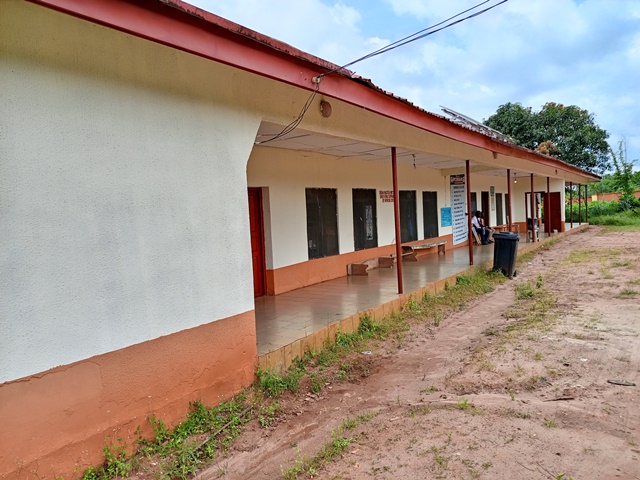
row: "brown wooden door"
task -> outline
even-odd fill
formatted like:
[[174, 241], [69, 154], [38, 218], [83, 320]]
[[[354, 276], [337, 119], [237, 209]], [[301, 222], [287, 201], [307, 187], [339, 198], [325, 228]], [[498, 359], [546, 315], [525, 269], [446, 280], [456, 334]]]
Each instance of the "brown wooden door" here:
[[562, 227], [562, 223], [561, 210], [563, 206], [561, 199], [561, 192], [550, 192], [549, 194], [545, 194], [544, 209], [545, 207], [545, 223], [549, 222], [549, 232], [556, 230], [560, 232], [564, 231]]
[[484, 223], [485, 226], [490, 226], [490, 213], [489, 192], [487, 191], [481, 191], [481, 197], [482, 211]]
[[261, 296], [266, 293], [265, 274], [266, 266], [265, 266], [264, 243], [263, 213], [262, 204], [262, 192], [260, 188], [249, 188], [248, 190], [251, 243], [253, 270], [254, 292], [255, 297]]

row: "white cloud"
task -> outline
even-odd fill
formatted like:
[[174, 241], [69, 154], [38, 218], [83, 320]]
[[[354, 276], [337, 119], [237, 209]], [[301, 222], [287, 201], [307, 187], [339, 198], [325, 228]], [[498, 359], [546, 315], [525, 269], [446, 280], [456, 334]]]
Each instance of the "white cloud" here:
[[381, 48], [390, 44], [390, 40], [381, 38], [376, 36], [372, 37], [370, 37], [365, 40], [365, 45], [371, 49], [373, 51], [377, 50]]
[[357, 56], [363, 52], [364, 40], [358, 29], [358, 24], [361, 18], [358, 10], [343, 3], [328, 5], [320, 0], [272, 0], [268, 2], [261, 0], [189, 0], [206, 11], [214, 13], [252, 29], [335, 63], [344, 63], [355, 58], [344, 45], [353, 46]]
[[471, 2], [464, 0], [450, 0], [446, 1], [438, 0], [385, 0], [385, 2], [391, 6], [394, 12], [398, 15], [409, 15], [421, 19], [427, 19], [431, 21], [435, 19], [442, 20], [467, 9], [476, 4], [481, 2], [477, 1]]
[[361, 19], [360, 13], [354, 8], [341, 4], [337, 4], [332, 7], [329, 10], [335, 22], [339, 25], [346, 28], [355, 28], [357, 24]]

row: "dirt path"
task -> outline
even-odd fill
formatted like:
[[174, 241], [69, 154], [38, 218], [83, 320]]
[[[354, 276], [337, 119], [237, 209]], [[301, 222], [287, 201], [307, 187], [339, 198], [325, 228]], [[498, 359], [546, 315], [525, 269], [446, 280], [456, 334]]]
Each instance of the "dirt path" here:
[[518, 276], [444, 321], [436, 328], [423, 325], [416, 327], [399, 350], [380, 349], [362, 360], [368, 375], [357, 383], [342, 382], [326, 386], [318, 396], [302, 394], [282, 401], [286, 419], [268, 430], [252, 425], [235, 443], [231, 455], [199, 474], [197, 478], [261, 479], [292, 478], [302, 464], [334, 440], [349, 443], [343, 454], [317, 470], [316, 479], [428, 479], [432, 478], [551, 479], [640, 479], [640, 386], [614, 385], [608, 379], [640, 383], [640, 232], [608, 234], [593, 226], [587, 232], [567, 236], [549, 248], [542, 249], [530, 263], [519, 267]]

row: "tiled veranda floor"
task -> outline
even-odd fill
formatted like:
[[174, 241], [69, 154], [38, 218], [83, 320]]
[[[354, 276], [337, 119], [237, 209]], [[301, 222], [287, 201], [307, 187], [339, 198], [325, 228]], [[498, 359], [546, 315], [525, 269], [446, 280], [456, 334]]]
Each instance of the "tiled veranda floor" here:
[[[269, 352], [273, 352], [367, 309], [375, 308], [398, 299], [396, 267], [370, 270], [368, 276], [346, 276], [275, 296], [264, 296], [255, 299], [258, 353], [261, 357]], [[459, 274], [470, 268], [467, 247], [448, 250], [445, 255], [426, 255], [417, 262], [403, 262], [404, 294], [418, 291], [429, 285]], [[492, 264], [494, 249], [493, 245], [474, 246], [474, 265], [480, 265], [486, 262]], [[522, 234], [518, 246], [519, 251], [536, 245], [527, 241]], [[548, 237], [542, 236], [542, 242]], [[574, 224], [574, 231], [579, 226]]]

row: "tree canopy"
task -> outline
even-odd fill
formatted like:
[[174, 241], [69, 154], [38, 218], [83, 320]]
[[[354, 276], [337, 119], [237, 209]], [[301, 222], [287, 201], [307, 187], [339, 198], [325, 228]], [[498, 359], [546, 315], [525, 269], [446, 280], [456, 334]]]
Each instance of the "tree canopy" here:
[[612, 173], [604, 175], [600, 182], [589, 185], [591, 193], [621, 192], [620, 203], [622, 210], [638, 207], [638, 202], [634, 196], [634, 192], [640, 189], [640, 171], [634, 172], [635, 160], [628, 161], [627, 156], [626, 141], [624, 139], [619, 142], [617, 152], [612, 150], [611, 155], [614, 169]]
[[576, 106], [567, 106], [551, 102], [545, 104], [537, 113], [530, 107], [524, 107], [519, 103], [507, 103], [498, 107], [497, 112], [484, 121], [486, 125], [511, 137], [519, 145], [552, 156], [583, 169], [598, 174], [604, 173], [610, 166], [610, 148], [607, 142], [608, 133], [595, 123], [594, 115]]

